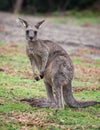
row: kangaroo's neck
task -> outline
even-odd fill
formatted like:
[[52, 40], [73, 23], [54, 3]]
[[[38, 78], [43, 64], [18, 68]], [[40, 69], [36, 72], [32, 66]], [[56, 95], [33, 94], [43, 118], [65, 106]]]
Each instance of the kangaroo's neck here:
[[27, 43], [29, 46], [37, 44], [38, 40], [33, 40], [35, 41], [28, 41]]
[[39, 40], [35, 40], [37, 41], [28, 41], [27, 46], [26, 44], [26, 49], [27, 49], [35, 53], [36, 51], [36, 53], [39, 52], [42, 48], [41, 41]]
[[29, 41], [27, 42], [27, 46], [30, 48], [35, 48], [36, 46], [36, 49], [39, 45], [39, 41], [37, 40], [33, 41]]

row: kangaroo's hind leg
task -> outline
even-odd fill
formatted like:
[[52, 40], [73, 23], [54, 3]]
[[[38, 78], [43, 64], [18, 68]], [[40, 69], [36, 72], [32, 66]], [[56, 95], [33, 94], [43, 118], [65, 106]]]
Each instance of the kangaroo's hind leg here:
[[44, 81], [45, 84], [47, 96], [47, 102], [55, 103], [55, 101], [53, 93], [52, 87], [49, 83], [45, 82]]
[[45, 85], [47, 94], [47, 100], [43, 100], [39, 99], [37, 100], [33, 100], [35, 101], [30, 104], [31, 106], [44, 108], [51, 107], [56, 107], [55, 99], [54, 99], [52, 87], [49, 83], [45, 82], [44, 81]]
[[64, 110], [64, 106], [63, 93], [63, 85], [62, 87], [59, 83], [55, 82], [54, 83], [55, 92], [56, 104], [58, 108], [63, 108]]

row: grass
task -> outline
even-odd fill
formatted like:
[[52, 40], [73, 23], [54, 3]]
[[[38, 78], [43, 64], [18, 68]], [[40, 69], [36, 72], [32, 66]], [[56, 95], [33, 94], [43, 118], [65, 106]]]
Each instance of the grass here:
[[69, 23], [73, 23], [77, 25], [85, 26], [87, 26], [85, 27], [90, 26], [94, 24], [99, 24], [100, 22], [100, 17], [82, 17], [70, 16], [66, 16], [62, 17], [64, 16], [60, 16], [56, 18], [54, 16], [53, 21], [57, 24], [63, 24], [61, 23], [65, 24]]
[[69, 22], [73, 23], [78, 24], [85, 26], [91, 26], [91, 24], [99, 24], [100, 22], [100, 16], [98, 12], [94, 12], [89, 10], [81, 12], [77, 11], [75, 11], [71, 10], [73, 11], [61, 12], [56, 12], [52, 13], [51, 17], [52, 15], [54, 18], [55, 23], [59, 24], [60, 23], [71, 23]]
[[[98, 105], [93, 107], [83, 108], [73, 109], [66, 106], [66, 110], [58, 109], [49, 109], [45, 108], [43, 109], [33, 108], [26, 103], [22, 103], [21, 104], [20, 99], [24, 98], [39, 97], [46, 98], [46, 94], [44, 85], [42, 80], [38, 81], [39, 82], [34, 82], [32, 74], [31, 66], [30, 65], [27, 57], [22, 49], [24, 47], [17, 45], [13, 45], [11, 44], [7, 45], [6, 43], [0, 42], [0, 129], [3, 130], [97, 130], [100, 126], [100, 106]], [[100, 101], [100, 76], [99, 78], [100, 71], [100, 60], [92, 60], [92, 61], [84, 59], [83, 57], [78, 58], [80, 57], [71, 56], [72, 59], [75, 66], [75, 76], [73, 82], [73, 91], [74, 97], [78, 100], [93, 100]]]

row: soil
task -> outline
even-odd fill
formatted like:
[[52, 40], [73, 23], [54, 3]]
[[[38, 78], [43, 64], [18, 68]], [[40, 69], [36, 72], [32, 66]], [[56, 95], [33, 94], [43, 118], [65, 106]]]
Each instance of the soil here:
[[[64, 47], [67, 51], [73, 53], [74, 55], [77, 51], [77, 49], [79, 50], [86, 48], [91, 48], [94, 50], [98, 50], [93, 52], [97, 52], [90, 55], [89, 54], [87, 55], [86, 53], [86, 57], [94, 59], [100, 59], [100, 24], [92, 24], [88, 26], [84, 24], [84, 27], [83, 25], [79, 25], [71, 22], [61, 23], [57, 24], [59, 23], [54, 22], [53, 18], [47, 17], [43, 17], [25, 16], [19, 16], [22, 17], [24, 19], [26, 19], [32, 25], [37, 22], [41, 20], [41, 19], [45, 19], [45, 22], [41, 27], [39, 31], [39, 36], [38, 34], [39, 39], [43, 39], [50, 40], [54, 41]], [[25, 41], [25, 34], [24, 29], [17, 25], [16, 20], [18, 17], [18, 15], [14, 15], [9, 13], [0, 12], [0, 41], [3, 41], [9, 43], [24, 43]]]

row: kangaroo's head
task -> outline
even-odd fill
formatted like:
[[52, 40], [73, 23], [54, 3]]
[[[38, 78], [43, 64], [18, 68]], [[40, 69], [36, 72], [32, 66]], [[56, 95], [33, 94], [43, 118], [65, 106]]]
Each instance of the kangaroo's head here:
[[26, 35], [26, 40], [31, 41], [31, 42], [36, 40], [37, 38], [37, 36], [38, 30], [40, 26], [44, 21], [45, 20], [43, 20], [39, 22], [35, 25], [32, 27], [29, 25], [27, 21], [22, 19], [23, 18], [18, 18], [21, 24], [24, 26]]

